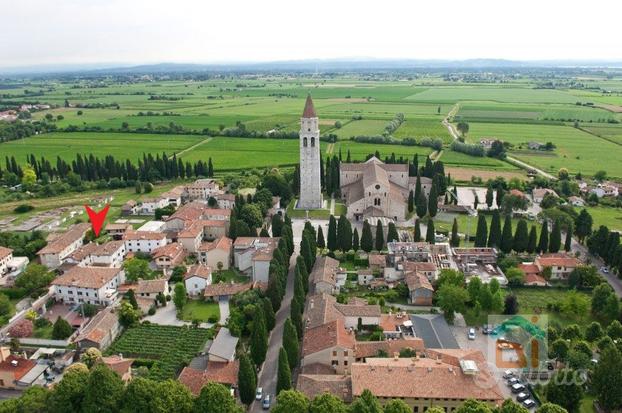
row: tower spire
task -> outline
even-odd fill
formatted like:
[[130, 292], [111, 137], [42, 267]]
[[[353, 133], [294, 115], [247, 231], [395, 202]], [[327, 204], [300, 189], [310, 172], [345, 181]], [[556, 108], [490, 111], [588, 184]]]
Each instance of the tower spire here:
[[306, 99], [305, 105], [302, 117], [305, 118], [312, 118], [317, 117], [317, 115], [315, 111], [313, 102], [311, 96], [310, 92]]

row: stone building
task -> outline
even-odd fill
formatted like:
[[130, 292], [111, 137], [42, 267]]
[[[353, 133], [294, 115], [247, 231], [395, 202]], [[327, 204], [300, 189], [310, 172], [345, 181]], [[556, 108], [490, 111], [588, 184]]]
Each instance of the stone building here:
[[313, 102], [309, 94], [306, 100], [305, 106], [301, 120], [301, 126], [299, 139], [300, 155], [300, 197], [298, 201], [297, 208], [302, 209], [320, 209], [323, 205], [321, 189], [320, 172], [320, 139], [319, 120], [314, 108]]

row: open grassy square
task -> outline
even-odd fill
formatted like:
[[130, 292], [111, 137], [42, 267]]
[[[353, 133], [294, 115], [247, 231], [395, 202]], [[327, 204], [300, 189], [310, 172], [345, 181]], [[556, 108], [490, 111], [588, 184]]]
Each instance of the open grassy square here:
[[211, 319], [220, 319], [219, 303], [215, 302], [199, 300], [189, 300], [184, 307], [181, 316], [182, 319], [186, 321], [200, 320], [202, 322], [207, 322]]

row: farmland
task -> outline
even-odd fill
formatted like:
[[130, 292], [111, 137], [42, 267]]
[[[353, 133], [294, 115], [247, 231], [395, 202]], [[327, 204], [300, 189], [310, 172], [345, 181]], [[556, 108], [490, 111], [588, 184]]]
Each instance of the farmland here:
[[157, 380], [164, 380], [175, 377], [179, 370], [201, 351], [206, 341], [213, 336], [213, 331], [205, 329], [157, 325], [153, 324], [142, 324], [125, 331], [112, 345], [108, 350], [107, 354], [122, 354], [127, 357], [143, 359], [153, 363], [149, 369], [149, 378]]

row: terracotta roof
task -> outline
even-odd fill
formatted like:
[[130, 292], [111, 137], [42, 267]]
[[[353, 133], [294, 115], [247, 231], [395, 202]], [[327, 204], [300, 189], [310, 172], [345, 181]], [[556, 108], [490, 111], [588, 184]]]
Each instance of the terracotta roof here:
[[92, 253], [97, 250], [98, 246], [95, 242], [90, 242], [87, 244], [83, 245], [67, 257], [75, 261], [80, 262], [86, 258]]
[[131, 224], [127, 223], [110, 223], [106, 225], [105, 230], [108, 231], [127, 230], [133, 228]]
[[310, 94], [308, 94], [306, 100], [304, 109], [302, 117], [305, 118], [316, 118], [317, 116], [312, 99]]
[[229, 209], [215, 208], [208, 208], [204, 210], [203, 215], [205, 218], [210, 219], [209, 217], [216, 216], [223, 216], [230, 217], [231, 215], [231, 210]]
[[339, 304], [334, 304], [335, 308], [342, 314], [347, 317], [347, 316], [354, 317], [380, 317], [381, 313], [381, 309], [379, 305], [361, 305]]
[[[8, 372], [12, 374], [15, 380], [19, 380], [27, 374], [30, 370], [36, 366], [36, 362], [32, 360], [27, 359], [13, 355], [9, 355], [5, 360], [0, 363], [0, 371], [4, 372]], [[18, 362], [15, 366], [13, 362]]]
[[279, 238], [264, 237], [237, 237], [234, 243], [233, 242], [234, 247], [239, 248], [249, 248], [257, 243], [273, 243], [275, 239], [278, 245]]
[[211, 267], [201, 264], [195, 264], [190, 267], [184, 277], [186, 279], [193, 277], [197, 277], [207, 279], [211, 278], [212, 271]]
[[162, 292], [164, 293], [167, 289], [168, 283], [166, 279], [144, 280], [138, 280], [135, 292], [138, 294], [143, 293], [157, 293]]
[[521, 191], [517, 189], [512, 189], [511, 191], [510, 189], [510, 194], [516, 196], [521, 197], [525, 197], [525, 194]]
[[233, 243], [232, 239], [225, 236], [223, 236], [211, 242], [203, 242], [199, 248], [199, 251], [210, 251], [215, 249], [219, 249], [225, 251], [230, 251], [232, 247]]
[[109, 256], [116, 252], [125, 245], [123, 241], [110, 241], [103, 244], [97, 246], [97, 248], [90, 254], [96, 256]]
[[83, 238], [87, 231], [90, 229], [91, 225], [87, 223], [81, 223], [73, 226], [66, 232], [56, 238], [45, 247], [36, 253], [39, 255], [43, 254], [60, 253], [66, 248], [74, 242], [78, 240]]
[[404, 271], [409, 271], [434, 272], [438, 269], [434, 262], [423, 262], [405, 261], [403, 264]]
[[70, 269], [62, 275], [52, 281], [52, 285], [67, 286], [84, 288], [97, 289], [101, 288], [109, 282], [121, 272], [121, 268], [95, 267], [79, 267], [77, 266]]
[[525, 275], [532, 274], [539, 274], [540, 270], [538, 266], [534, 263], [522, 263], [517, 266], [517, 268], [523, 271]]
[[184, 252], [183, 246], [179, 243], [171, 243], [164, 246], [158, 248], [154, 250], [152, 254], [153, 258], [165, 257], [174, 258], [178, 256], [179, 254], [183, 254]]
[[468, 375], [463, 373], [459, 364], [452, 364], [430, 358], [368, 358], [365, 363], [354, 363], [351, 367], [352, 391], [354, 397], [360, 396], [364, 389], [369, 389], [376, 397], [389, 398], [446, 399], [456, 399], [460, 400], [473, 399], [501, 403], [503, 397], [494, 377], [489, 371], [485, 363], [479, 360], [474, 360], [479, 370], [476, 375]]
[[381, 341], [357, 341], [355, 345], [355, 357], [358, 358], [377, 357], [380, 350], [384, 351], [387, 355], [392, 357], [395, 353], [399, 353], [400, 350], [408, 348], [414, 350], [418, 353], [426, 349], [425, 348], [423, 340], [419, 338], [413, 339], [405, 339]]
[[7, 257], [13, 253], [13, 249], [8, 248], [1, 246], [0, 247], [0, 259], [6, 258]]
[[100, 344], [104, 338], [118, 323], [118, 315], [113, 312], [111, 307], [106, 307], [92, 318], [87, 326], [82, 331], [76, 339], [76, 342], [84, 340], [88, 340]]
[[122, 376], [126, 373], [133, 363], [134, 359], [129, 358], [125, 358], [121, 356], [117, 355], [110, 356], [101, 358], [101, 362], [121, 376]]
[[368, 257], [368, 261], [370, 266], [374, 265], [376, 266], [385, 267], [386, 265], [386, 256], [382, 254], [369, 254]]
[[526, 285], [546, 285], [546, 279], [544, 279], [541, 275], [534, 273], [526, 273], [524, 279], [525, 286]]
[[126, 231], [123, 236], [123, 240], [161, 240], [166, 238], [166, 235], [164, 233], [148, 231]]
[[246, 283], [223, 283], [211, 284], [206, 287], [204, 293], [204, 297], [212, 297], [226, 295], [232, 295], [252, 289], [253, 285], [250, 281]]
[[556, 197], [558, 197], [557, 193], [553, 190], [549, 188], [537, 188], [532, 191], [533, 197], [543, 198], [545, 195], [550, 194]]
[[414, 291], [420, 289], [425, 289], [430, 291], [434, 291], [433, 287], [428, 279], [424, 274], [416, 273], [410, 273], [406, 275], [405, 280], [408, 287], [409, 291]]
[[317, 258], [312, 270], [310, 277], [313, 283], [325, 282], [330, 284], [334, 286], [336, 283], [335, 271], [339, 268], [339, 261], [333, 258], [326, 256], [322, 256]]
[[581, 263], [577, 258], [567, 254], [563, 253], [554, 253], [552, 254], [544, 254], [540, 256], [536, 257], [536, 264], [540, 266], [547, 267], [555, 267], [555, 266], [572, 268], [580, 265]]
[[198, 221], [196, 221], [189, 225], [183, 230], [178, 234], [178, 238], [197, 238], [198, 236], [203, 234], [204, 228], [202, 224]]
[[316, 353], [322, 350], [334, 347], [339, 347], [353, 349], [355, 344], [355, 336], [353, 332], [349, 332], [345, 327], [342, 319], [340, 319], [306, 330], [303, 339], [302, 353], [303, 357]]
[[304, 319], [308, 328], [313, 328], [323, 324], [344, 317], [335, 309], [336, 298], [329, 294], [322, 293], [308, 296], [304, 315]]
[[178, 219], [192, 221], [200, 219], [203, 212], [206, 208], [205, 204], [198, 202], [191, 202], [182, 206], [170, 216], [165, 220], [168, 221], [175, 219]]
[[211, 381], [222, 384], [237, 385], [237, 379], [239, 367], [239, 360], [225, 363], [208, 361], [207, 370], [199, 370], [189, 367], [185, 367], [178, 378], [179, 381], [187, 387], [193, 394], [198, 395], [204, 385]]
[[329, 393], [349, 403], [352, 399], [351, 390], [351, 381], [350, 376], [330, 374], [300, 374], [298, 377], [296, 389], [304, 394], [310, 399], [314, 398], [325, 393]]

